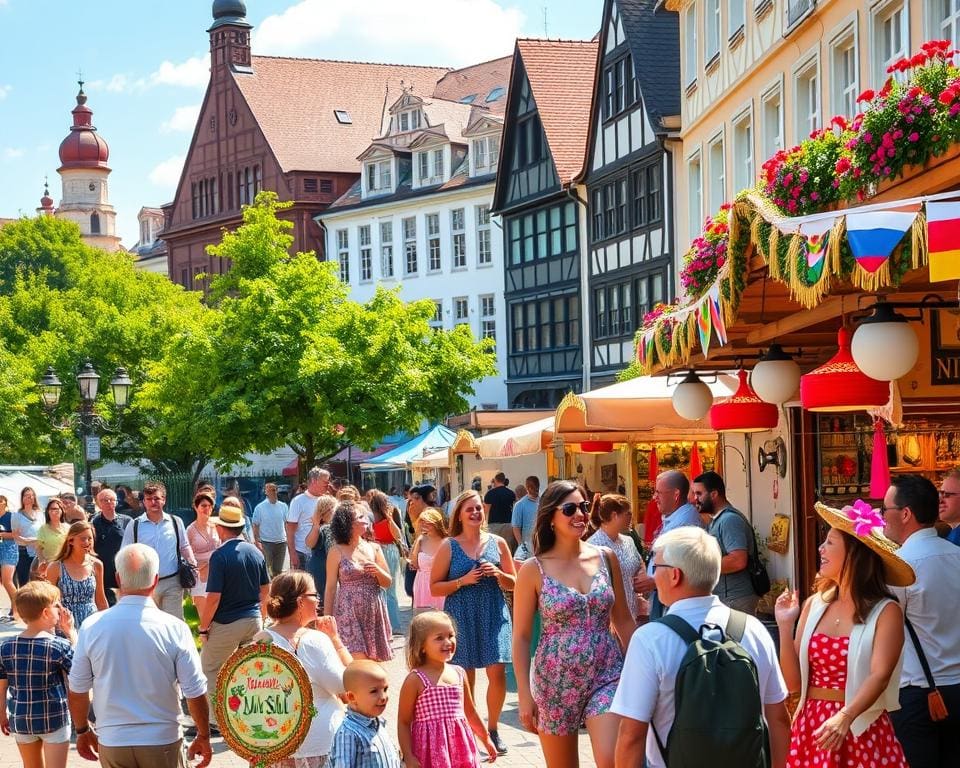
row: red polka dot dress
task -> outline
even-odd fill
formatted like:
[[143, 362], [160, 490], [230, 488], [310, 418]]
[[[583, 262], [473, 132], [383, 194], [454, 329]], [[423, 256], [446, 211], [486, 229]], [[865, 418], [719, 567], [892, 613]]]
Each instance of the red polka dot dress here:
[[[904, 754], [887, 713], [883, 713], [857, 738], [849, 731], [838, 751], [818, 750], [814, 733], [824, 721], [835, 715], [843, 705], [839, 702], [807, 699], [792, 726], [787, 768], [908, 768]], [[809, 652], [810, 676], [808, 686], [844, 690], [846, 680], [849, 637], [833, 637], [815, 632], [810, 639]]]

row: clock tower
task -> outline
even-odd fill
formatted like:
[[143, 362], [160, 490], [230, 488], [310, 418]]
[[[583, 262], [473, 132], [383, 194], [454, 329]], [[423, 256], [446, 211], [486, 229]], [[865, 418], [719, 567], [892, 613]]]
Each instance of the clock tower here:
[[92, 111], [87, 105], [87, 97], [79, 81], [80, 89], [76, 97], [77, 105], [72, 111], [73, 121], [69, 134], [60, 145], [59, 154], [61, 165], [58, 169], [62, 184], [62, 197], [55, 216], [76, 222], [79, 226], [84, 240], [91, 245], [109, 251], [117, 251], [120, 247], [120, 239], [116, 233], [116, 212], [109, 202], [108, 187], [108, 177], [111, 171], [107, 164], [109, 157], [109, 147], [92, 123]]

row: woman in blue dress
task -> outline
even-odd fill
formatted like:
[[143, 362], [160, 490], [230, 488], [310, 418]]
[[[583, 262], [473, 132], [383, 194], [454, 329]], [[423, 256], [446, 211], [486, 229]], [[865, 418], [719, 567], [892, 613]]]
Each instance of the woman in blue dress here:
[[441, 544], [434, 559], [431, 575], [431, 591], [434, 596], [445, 598], [444, 610], [454, 619], [457, 630], [457, 647], [452, 663], [465, 668], [471, 689], [475, 686], [475, 669], [484, 668], [489, 679], [486, 699], [488, 727], [491, 739], [499, 754], [505, 754], [507, 750], [498, 733], [497, 727], [506, 692], [506, 675], [505, 664], [511, 661], [511, 619], [502, 590], [513, 590], [515, 582], [515, 567], [510, 551], [504, 539], [487, 531], [482, 499], [476, 491], [470, 490], [455, 498], [451, 514], [450, 537]]
[[47, 568], [46, 577], [49, 582], [60, 589], [63, 606], [70, 610], [78, 630], [85, 619], [97, 610], [104, 610], [108, 607], [103, 586], [103, 563], [93, 554], [94, 530], [92, 524], [86, 521], [78, 521], [70, 526], [66, 539], [56, 559]]

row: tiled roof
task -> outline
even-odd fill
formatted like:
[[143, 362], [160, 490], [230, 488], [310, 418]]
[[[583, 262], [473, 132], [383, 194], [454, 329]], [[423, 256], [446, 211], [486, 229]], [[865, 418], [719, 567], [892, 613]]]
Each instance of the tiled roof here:
[[599, 42], [532, 39], [518, 39], [517, 44], [561, 185], [567, 184], [581, 172], [584, 163]]
[[681, 110], [679, 20], [678, 14], [658, 6], [659, 0], [618, 0], [617, 4], [634, 62], [634, 67], [648, 115], [655, 131], [663, 130], [661, 122], [662, 117], [680, 115]]
[[[460, 101], [469, 96], [475, 96], [473, 103], [488, 108], [493, 114], [503, 115], [506, 107], [506, 90], [508, 86], [512, 56], [505, 57], [473, 65], [447, 73], [437, 84], [433, 92], [433, 96], [451, 101]], [[487, 103], [486, 98], [498, 87], [504, 89], [503, 96]]]
[[[418, 93], [432, 93], [438, 81], [451, 71], [447, 68], [290, 58], [254, 56], [252, 62], [253, 74], [235, 74], [234, 78], [253, 113], [283, 171], [302, 170], [354, 173], [359, 171], [356, 159], [384, 129], [385, 103], [390, 103], [400, 96], [403, 88], [413, 86]], [[333, 110], [346, 110], [353, 124], [339, 124]]]

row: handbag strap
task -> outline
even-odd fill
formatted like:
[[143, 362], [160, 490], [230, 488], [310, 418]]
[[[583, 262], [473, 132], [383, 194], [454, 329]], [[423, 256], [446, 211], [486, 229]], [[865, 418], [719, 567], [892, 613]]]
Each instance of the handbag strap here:
[[915, 629], [909, 619], [905, 615], [904, 619], [906, 628], [911, 638], [912, 643], [916, 652], [922, 669], [930, 689], [935, 690], [936, 686], [930, 667], [920, 643], [919, 638]]

